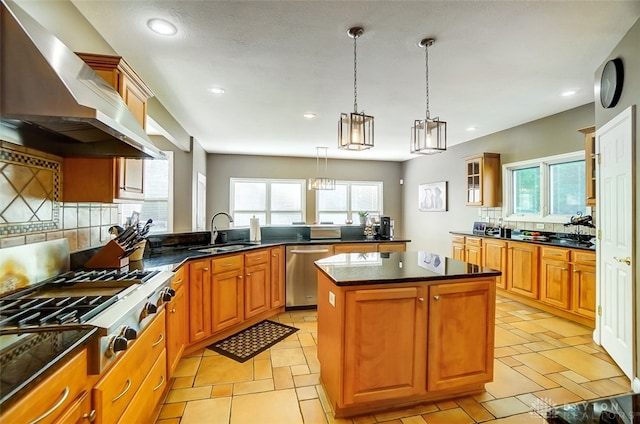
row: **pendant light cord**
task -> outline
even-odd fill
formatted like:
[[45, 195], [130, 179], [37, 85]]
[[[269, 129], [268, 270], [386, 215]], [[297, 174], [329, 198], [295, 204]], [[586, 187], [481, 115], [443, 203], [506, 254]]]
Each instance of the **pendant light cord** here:
[[[428, 66], [429, 62], [429, 57], [428, 52], [429, 42], [425, 47], [425, 55], [426, 83], [425, 88], [426, 86], [426, 119], [430, 119], [429, 100], [429, 70]], [[425, 124], [426, 126], [426, 121]]]
[[354, 42], [354, 112], [357, 113], [357, 40], [358, 36], [353, 36]]

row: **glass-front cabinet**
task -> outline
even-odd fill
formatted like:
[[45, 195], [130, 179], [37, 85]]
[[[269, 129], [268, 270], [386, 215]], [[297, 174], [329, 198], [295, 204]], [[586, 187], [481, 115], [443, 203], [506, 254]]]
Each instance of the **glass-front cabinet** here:
[[591, 126], [578, 130], [578, 131], [585, 135], [585, 160], [586, 168], [585, 172], [586, 188], [586, 206], [596, 206], [596, 163], [597, 157], [595, 149], [595, 126]]
[[500, 173], [500, 155], [495, 153], [481, 153], [476, 155], [470, 156], [465, 158], [466, 174], [466, 205], [471, 206], [479, 206], [492, 207], [499, 206], [501, 186]]

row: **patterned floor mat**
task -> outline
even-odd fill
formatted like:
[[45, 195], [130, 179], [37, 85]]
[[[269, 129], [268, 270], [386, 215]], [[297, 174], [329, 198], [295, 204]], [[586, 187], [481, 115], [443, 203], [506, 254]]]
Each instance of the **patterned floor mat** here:
[[239, 362], [244, 362], [272, 346], [283, 339], [296, 332], [298, 328], [292, 327], [269, 320], [265, 320], [229, 337], [219, 341], [206, 347], [212, 350]]

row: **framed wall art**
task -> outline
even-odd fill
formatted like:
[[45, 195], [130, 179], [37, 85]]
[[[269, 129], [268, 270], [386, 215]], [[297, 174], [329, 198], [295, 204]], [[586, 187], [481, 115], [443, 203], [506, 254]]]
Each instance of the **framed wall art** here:
[[437, 211], [447, 211], [447, 184], [446, 180], [441, 182], [427, 183], [419, 185], [419, 203], [418, 207], [420, 211], [432, 212]]

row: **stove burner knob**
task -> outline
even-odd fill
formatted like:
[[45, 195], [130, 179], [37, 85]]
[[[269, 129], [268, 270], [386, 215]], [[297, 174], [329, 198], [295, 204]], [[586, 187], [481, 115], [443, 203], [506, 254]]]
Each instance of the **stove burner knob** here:
[[133, 328], [129, 327], [125, 327], [123, 330], [122, 335], [128, 340], [133, 340], [137, 338], [137, 331]]
[[163, 291], [162, 296], [162, 300], [165, 302], [169, 302], [175, 295], [175, 290], [170, 288], [167, 288]]
[[155, 314], [157, 311], [157, 307], [155, 304], [151, 303], [146, 303], [141, 314], [141, 320], [143, 319], [151, 314]]
[[113, 357], [117, 352], [126, 350], [128, 346], [128, 340], [124, 337], [120, 336], [112, 337], [105, 353], [107, 357]]

